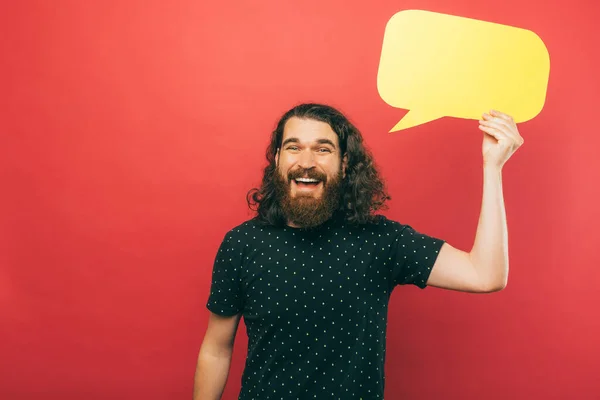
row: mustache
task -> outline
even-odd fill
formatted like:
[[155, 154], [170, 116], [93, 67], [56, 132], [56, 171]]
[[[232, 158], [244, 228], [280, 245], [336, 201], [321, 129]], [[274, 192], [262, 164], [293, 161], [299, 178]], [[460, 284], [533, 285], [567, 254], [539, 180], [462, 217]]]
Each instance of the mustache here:
[[290, 181], [294, 179], [301, 178], [306, 178], [315, 179], [321, 181], [325, 183], [327, 179], [327, 175], [321, 172], [314, 169], [309, 169], [299, 168], [288, 173], [288, 180]]

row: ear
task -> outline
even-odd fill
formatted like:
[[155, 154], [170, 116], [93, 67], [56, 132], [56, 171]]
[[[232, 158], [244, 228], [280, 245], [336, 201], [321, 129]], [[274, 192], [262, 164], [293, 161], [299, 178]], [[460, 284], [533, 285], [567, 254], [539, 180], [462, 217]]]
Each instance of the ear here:
[[348, 157], [347, 153], [343, 155], [342, 162], [342, 168], [343, 178], [347, 177], [346, 176], [346, 172], [348, 161]]
[[279, 153], [279, 149], [276, 151], [275, 158], [276, 167], [278, 167]]

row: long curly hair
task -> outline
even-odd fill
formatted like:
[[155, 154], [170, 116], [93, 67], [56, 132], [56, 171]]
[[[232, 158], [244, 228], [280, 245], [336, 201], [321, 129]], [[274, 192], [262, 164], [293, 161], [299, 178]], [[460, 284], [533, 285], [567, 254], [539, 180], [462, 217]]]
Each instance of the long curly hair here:
[[275, 180], [278, 174], [275, 157], [281, 146], [285, 124], [292, 117], [315, 120], [327, 123], [338, 136], [342, 157], [347, 156], [346, 176], [343, 180], [339, 206], [337, 211], [342, 213], [345, 221], [351, 224], [362, 224], [373, 220], [375, 210], [387, 208], [386, 201], [391, 199], [385, 188], [385, 184], [378, 172], [370, 151], [364, 145], [361, 133], [340, 111], [328, 105], [310, 103], [298, 105], [286, 112], [278, 122], [276, 128], [272, 133], [270, 143], [266, 151], [267, 166], [265, 167], [261, 187], [251, 189], [247, 194], [247, 201], [250, 209], [257, 212], [258, 221], [266, 225], [282, 226], [286, 225], [286, 219], [281, 207], [277, 194]]

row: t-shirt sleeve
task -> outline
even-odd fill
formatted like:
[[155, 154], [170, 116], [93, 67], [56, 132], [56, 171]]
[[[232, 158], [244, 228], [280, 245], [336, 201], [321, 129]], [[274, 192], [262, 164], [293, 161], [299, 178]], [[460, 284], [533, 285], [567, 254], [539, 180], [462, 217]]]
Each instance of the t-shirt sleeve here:
[[223, 316], [232, 316], [240, 313], [243, 308], [243, 296], [241, 290], [240, 272], [242, 265], [242, 248], [237, 240], [233, 238], [232, 232], [228, 232], [221, 244], [214, 261], [211, 286], [209, 298], [206, 307], [213, 313]]
[[408, 225], [400, 225], [399, 233], [396, 237], [395, 251], [393, 271], [393, 281], [394, 285], [401, 285], [412, 284], [424, 289], [440, 250], [445, 241], [418, 232]]

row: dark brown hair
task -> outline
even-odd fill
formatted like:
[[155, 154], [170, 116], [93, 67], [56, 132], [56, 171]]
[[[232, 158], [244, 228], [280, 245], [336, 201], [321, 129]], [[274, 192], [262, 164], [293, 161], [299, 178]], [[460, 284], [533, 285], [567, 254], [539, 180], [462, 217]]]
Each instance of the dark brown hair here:
[[371, 154], [364, 146], [361, 133], [341, 112], [330, 106], [319, 104], [310, 103], [297, 105], [282, 116], [271, 136], [271, 140], [266, 152], [267, 166], [265, 167], [261, 187], [251, 189], [247, 195], [247, 201], [250, 209], [257, 212], [258, 220], [262, 223], [270, 225], [281, 226], [285, 225], [286, 220], [279, 203], [274, 181], [278, 172], [275, 159], [277, 152], [281, 146], [285, 124], [292, 117], [315, 120], [327, 123], [338, 136], [342, 157], [346, 155], [348, 159], [345, 178], [343, 179], [340, 203], [338, 211], [342, 213], [346, 221], [353, 224], [360, 224], [368, 222], [372, 219], [374, 211], [385, 208], [385, 202], [391, 198], [385, 189], [385, 185], [377, 170]]

